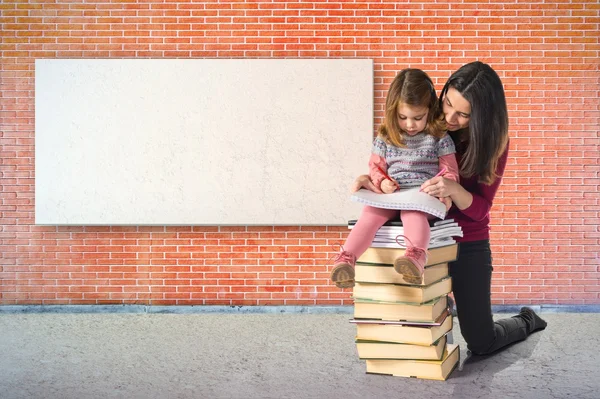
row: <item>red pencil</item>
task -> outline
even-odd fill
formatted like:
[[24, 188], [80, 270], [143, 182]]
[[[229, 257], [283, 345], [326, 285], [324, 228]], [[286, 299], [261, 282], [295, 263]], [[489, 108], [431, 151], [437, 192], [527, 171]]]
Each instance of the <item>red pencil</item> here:
[[436, 177], [441, 176], [447, 172], [447, 168], [445, 167], [444, 167], [433, 177]]
[[400, 186], [399, 183], [394, 179], [389, 176], [379, 165], [375, 165], [379, 170], [385, 177], [393, 182], [398, 188], [399, 190]]

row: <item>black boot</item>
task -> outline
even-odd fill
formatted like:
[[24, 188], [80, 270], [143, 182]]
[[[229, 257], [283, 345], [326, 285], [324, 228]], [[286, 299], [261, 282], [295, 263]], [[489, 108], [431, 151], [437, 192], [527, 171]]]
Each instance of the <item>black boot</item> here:
[[527, 333], [530, 334], [536, 331], [545, 329], [547, 325], [547, 322], [540, 318], [531, 308], [527, 307], [522, 307], [520, 311], [519, 316], [526, 322], [527, 326]]

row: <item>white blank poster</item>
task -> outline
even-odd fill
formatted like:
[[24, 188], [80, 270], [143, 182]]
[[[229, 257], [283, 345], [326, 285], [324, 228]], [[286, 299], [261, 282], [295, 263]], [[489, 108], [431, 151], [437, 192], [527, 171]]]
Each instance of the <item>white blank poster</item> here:
[[356, 176], [367, 172], [373, 130], [373, 60], [344, 59], [36, 59], [35, 84], [35, 221], [43, 225], [343, 225], [358, 216], [361, 206], [350, 201], [349, 186]]

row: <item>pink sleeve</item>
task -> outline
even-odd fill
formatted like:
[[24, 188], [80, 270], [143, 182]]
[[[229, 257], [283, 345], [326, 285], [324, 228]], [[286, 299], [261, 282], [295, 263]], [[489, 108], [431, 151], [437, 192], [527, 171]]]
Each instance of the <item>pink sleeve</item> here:
[[378, 170], [377, 166], [387, 173], [387, 164], [386, 160], [382, 157], [373, 153], [372, 153], [369, 160], [369, 174], [371, 179], [373, 183], [377, 188], [381, 187], [381, 183], [386, 177]]
[[441, 170], [445, 167], [447, 170], [443, 177], [454, 181], [459, 182], [459, 170], [456, 158], [455, 153], [444, 155], [439, 158], [439, 170]]
[[493, 200], [500, 185], [505, 168], [509, 149], [507, 144], [507, 147], [499, 159], [496, 171], [497, 179], [492, 184], [488, 185], [481, 183], [477, 184], [478, 193], [471, 192], [473, 200], [470, 206], [461, 212], [475, 221], [481, 221], [488, 215], [492, 206]]

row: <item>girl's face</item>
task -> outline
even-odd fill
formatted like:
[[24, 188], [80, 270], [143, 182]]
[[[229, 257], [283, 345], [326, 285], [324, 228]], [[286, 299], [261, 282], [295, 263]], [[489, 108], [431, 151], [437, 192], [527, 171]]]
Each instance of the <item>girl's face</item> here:
[[456, 131], [467, 127], [469, 124], [471, 109], [471, 105], [454, 87], [449, 87], [445, 95], [443, 102], [443, 111], [447, 125], [448, 131]]
[[427, 107], [414, 107], [400, 102], [397, 109], [397, 116], [399, 125], [403, 132], [404, 132], [410, 136], [413, 136], [421, 132], [425, 129], [427, 123], [428, 109]]

